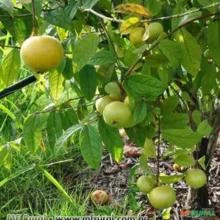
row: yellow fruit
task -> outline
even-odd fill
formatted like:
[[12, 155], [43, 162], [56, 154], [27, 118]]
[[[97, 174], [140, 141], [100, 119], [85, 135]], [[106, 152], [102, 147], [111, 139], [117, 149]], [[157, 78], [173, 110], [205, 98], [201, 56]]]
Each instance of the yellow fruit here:
[[105, 106], [113, 101], [109, 96], [104, 96], [104, 97], [97, 99], [95, 104], [96, 108], [97, 111], [102, 114], [104, 110]]
[[143, 42], [143, 36], [145, 32], [145, 29], [142, 27], [135, 27], [137, 28], [133, 28], [130, 32], [129, 37], [130, 42], [135, 45], [140, 43]]
[[121, 128], [126, 128], [131, 126], [132, 124], [132, 114], [129, 107], [124, 103], [119, 101], [113, 101], [104, 108], [103, 114], [103, 118], [106, 123], [114, 127]]
[[167, 185], [162, 185], [164, 186], [155, 187], [157, 188], [152, 189], [148, 195], [149, 200], [151, 204], [154, 208], [161, 209], [165, 209], [170, 207], [174, 204], [176, 200], [176, 196], [175, 191], [171, 187]]
[[30, 68], [36, 71], [37, 72], [45, 72], [49, 70], [58, 66], [61, 62], [64, 56], [64, 52], [63, 48], [61, 44], [56, 38], [49, 36], [31, 36], [31, 37], [25, 40], [21, 46], [20, 55], [25, 65]]
[[102, 205], [108, 202], [109, 198], [109, 195], [107, 194], [108, 193], [102, 190], [94, 190], [96, 191], [92, 192], [90, 197], [93, 203], [97, 205]]
[[202, 170], [198, 169], [188, 169], [186, 172], [185, 179], [186, 183], [193, 188], [196, 188], [194, 189], [200, 188], [206, 184], [207, 180], [206, 174]]

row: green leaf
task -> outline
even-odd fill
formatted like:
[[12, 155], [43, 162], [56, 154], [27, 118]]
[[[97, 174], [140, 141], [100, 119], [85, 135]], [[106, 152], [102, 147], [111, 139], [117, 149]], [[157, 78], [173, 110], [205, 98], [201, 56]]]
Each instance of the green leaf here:
[[198, 162], [201, 167], [205, 170], [206, 170], [206, 165], [205, 164], [206, 160], [206, 156], [202, 156], [204, 157], [199, 158]]
[[46, 127], [47, 135], [50, 147], [54, 148], [55, 146], [56, 140], [61, 136], [63, 132], [62, 121], [60, 112], [51, 112], [48, 117], [47, 122], [47, 129]]
[[42, 13], [43, 18], [51, 24], [64, 28], [71, 31], [74, 31], [74, 28], [73, 19], [78, 11], [80, 2], [75, 0], [72, 0], [68, 2], [68, 6], [66, 7], [57, 7], [53, 10], [48, 10], [43, 12], [45, 13]]
[[[206, 6], [211, 4], [216, 3], [219, 1], [217, 0], [197, 0], [199, 4], [203, 5], [201, 6]], [[211, 7], [206, 9], [213, 13], [215, 13], [218, 9], [216, 5], [215, 7]]]
[[146, 138], [145, 141], [143, 150], [142, 154], [146, 155], [148, 158], [155, 158], [156, 156], [156, 148], [155, 144], [152, 139]]
[[185, 153], [181, 151], [180, 154], [176, 154], [178, 155], [174, 158], [174, 162], [181, 166], [186, 167], [194, 166], [196, 162], [192, 154], [191, 153], [189, 154], [190, 153]]
[[137, 101], [135, 104], [135, 106], [133, 112], [133, 117], [135, 124], [136, 124], [140, 123], [144, 121], [146, 117], [148, 112], [147, 109], [147, 103], [143, 101]]
[[210, 51], [210, 53], [216, 63], [216, 64], [220, 66], [220, 49], [219, 51], [220, 45], [220, 22], [219, 20], [215, 20], [217, 21], [211, 22], [208, 26], [207, 36], [208, 38], [208, 44]]
[[89, 125], [84, 127], [80, 134], [80, 147], [82, 155], [84, 159], [88, 164], [90, 166], [93, 168], [97, 169], [100, 166], [102, 153], [102, 142], [99, 133], [96, 128]]
[[159, 178], [160, 182], [165, 183], [163, 184], [167, 184], [178, 183], [180, 180], [181, 182], [181, 180], [184, 176], [183, 174], [169, 175], [162, 174], [164, 175], [160, 175]]
[[180, 47], [182, 51], [182, 64], [185, 69], [192, 75], [195, 76], [198, 72], [200, 70], [201, 56], [202, 53], [201, 52], [200, 46], [197, 41], [187, 30], [183, 29], [182, 30], [178, 32], [175, 38], [176, 38], [177, 42], [179, 42]]
[[164, 85], [164, 83], [156, 78], [149, 75], [135, 75], [128, 77], [125, 81], [124, 85], [125, 89], [129, 95], [136, 97], [143, 96], [150, 100], [157, 98], [158, 96], [162, 94], [166, 87], [166, 85]]
[[20, 55], [18, 50], [16, 49], [10, 49], [10, 50], [4, 58], [3, 57], [2, 64], [1, 62], [2, 67], [0, 70], [0, 79], [2, 79], [6, 87], [7, 86], [9, 85], [17, 79], [20, 67]]
[[63, 146], [68, 139], [74, 134], [83, 128], [81, 124], [77, 124], [75, 125], [74, 125], [67, 129], [62, 135], [56, 142], [56, 146]]
[[188, 121], [188, 115], [183, 113], [170, 113], [163, 115], [161, 122], [161, 128], [164, 129], [183, 129], [187, 127]]
[[201, 137], [198, 133], [194, 132], [189, 128], [184, 128], [186, 129], [166, 129], [162, 130], [163, 138], [168, 141], [170, 142], [170, 143], [182, 148], [191, 148], [200, 141]]
[[1, 0], [0, 3], [0, 9], [2, 9], [8, 13], [9, 15], [13, 17], [13, 6], [14, 8], [13, 3], [11, 0]]
[[55, 177], [51, 175], [53, 174], [50, 174], [47, 170], [43, 169], [43, 173], [46, 178], [53, 184], [56, 186], [56, 187], [64, 196], [65, 197], [72, 203], [73, 201], [71, 197], [66, 191], [62, 185], [54, 178]]
[[178, 43], [174, 41], [168, 40], [164, 40], [160, 42], [159, 47], [163, 54], [166, 56], [170, 63], [173, 68], [175, 68], [179, 66], [181, 62], [182, 57], [182, 53], [181, 48], [180, 48]]
[[102, 118], [99, 119], [98, 126], [99, 132], [104, 143], [108, 149], [112, 156], [115, 161], [118, 162], [120, 161], [122, 156], [123, 150], [123, 144], [122, 139], [119, 133], [118, 129], [112, 127], [108, 125], [104, 122]]
[[46, 123], [48, 115], [49, 114], [43, 113], [45, 114], [35, 114], [31, 115], [26, 119], [24, 124], [23, 135], [26, 146], [28, 146], [31, 151], [34, 152], [41, 146], [42, 142], [42, 130], [46, 127]]
[[70, 108], [66, 109], [62, 109], [60, 112], [62, 124], [63, 129], [65, 130], [74, 125], [79, 123], [77, 116], [77, 115], [74, 109]]
[[212, 128], [209, 124], [207, 120], [202, 121], [198, 126], [197, 131], [201, 136], [208, 136], [212, 130]]
[[49, 76], [50, 93], [51, 96], [54, 101], [57, 102], [60, 100], [62, 93], [64, 89], [63, 85], [64, 79], [63, 75], [56, 70], [52, 72], [51, 72]]
[[89, 64], [94, 65], [103, 65], [115, 63], [117, 59], [115, 55], [112, 51], [104, 49], [104, 50], [99, 51], [90, 59]]
[[174, 96], [169, 96], [168, 98], [163, 101], [162, 110], [163, 114], [171, 113], [175, 110], [179, 103], [179, 100], [177, 96], [173, 95]]
[[152, 16], [154, 16], [160, 13], [160, 12], [162, 8], [162, 4], [160, 0], [150, 0], [146, 1], [145, 5], [149, 10], [150, 11]]
[[89, 9], [96, 5], [99, 0], [87, 1], [89, 0], [83, 0], [81, 1], [82, 3], [82, 8], [85, 9]]
[[80, 70], [79, 75], [79, 81], [82, 92], [86, 98], [86, 99], [90, 100], [94, 97], [96, 90], [97, 81], [96, 70], [93, 66], [89, 65], [86, 65]]
[[79, 71], [84, 65], [85, 65], [89, 63], [89, 61], [95, 54], [96, 53], [99, 41], [99, 37], [95, 34], [89, 34], [85, 36], [77, 41], [73, 46], [72, 55], [73, 53], [73, 60], [76, 64]]

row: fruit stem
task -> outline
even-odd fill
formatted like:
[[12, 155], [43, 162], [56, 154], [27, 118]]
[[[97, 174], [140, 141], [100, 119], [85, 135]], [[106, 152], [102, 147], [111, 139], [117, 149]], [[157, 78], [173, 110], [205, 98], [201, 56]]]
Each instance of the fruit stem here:
[[161, 136], [161, 125], [160, 114], [158, 117], [158, 136], [157, 151], [157, 163], [156, 161], [157, 165], [156, 166], [157, 172], [156, 176], [157, 186], [159, 186], [159, 178], [160, 172], [159, 168], [160, 164], [160, 152]]
[[36, 13], [35, 0], [32, 0], [32, 26], [33, 24], [32, 29], [32, 34], [31, 35], [33, 36], [38, 34], [37, 23], [36, 17]]

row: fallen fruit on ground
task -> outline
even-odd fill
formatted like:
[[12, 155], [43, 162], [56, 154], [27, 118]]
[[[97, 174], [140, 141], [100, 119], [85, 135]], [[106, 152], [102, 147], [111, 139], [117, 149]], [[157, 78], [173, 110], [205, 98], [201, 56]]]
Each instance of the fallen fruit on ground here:
[[114, 127], [121, 128], [126, 128], [131, 126], [132, 120], [132, 114], [130, 109], [125, 103], [118, 101], [113, 101], [104, 108], [103, 114], [103, 118], [106, 123]]
[[90, 197], [93, 203], [97, 205], [102, 205], [108, 202], [109, 198], [109, 196], [106, 191], [100, 190], [94, 190], [96, 191], [92, 192]]
[[56, 67], [60, 64], [63, 59], [64, 55], [64, 51], [62, 46], [60, 42], [55, 38], [50, 36], [32, 36], [30, 37], [24, 41], [21, 47], [20, 54], [21, 58], [26, 66], [39, 73], [45, 72]]
[[176, 194], [172, 187], [171, 187], [168, 185], [161, 185], [163, 186], [159, 186], [153, 189], [152, 189], [148, 195], [149, 201], [154, 208], [159, 209], [165, 209], [171, 207], [175, 203], [176, 199]]
[[110, 82], [106, 84], [104, 88], [105, 92], [114, 100], [120, 100], [121, 98], [121, 90], [117, 82]]
[[156, 184], [156, 182], [154, 178], [150, 176], [148, 176], [142, 175], [144, 176], [140, 176], [137, 181], [137, 183], [136, 183], [139, 190], [144, 193], [149, 193], [153, 188]]
[[193, 169], [188, 169], [186, 172], [185, 176], [185, 180], [188, 185], [193, 188], [196, 189], [200, 188], [206, 184], [207, 180], [207, 178], [205, 172], [200, 169], [191, 168]]
[[107, 104], [111, 103], [113, 100], [108, 96], [104, 96], [104, 97], [97, 99], [95, 104], [96, 108], [97, 111], [102, 114], [104, 110], [104, 108], [105, 108]]
[[130, 42], [135, 45], [140, 43], [143, 42], [143, 36], [145, 32], [145, 29], [142, 27], [135, 27], [137, 28], [133, 28], [131, 32], [130, 30], [129, 38]]

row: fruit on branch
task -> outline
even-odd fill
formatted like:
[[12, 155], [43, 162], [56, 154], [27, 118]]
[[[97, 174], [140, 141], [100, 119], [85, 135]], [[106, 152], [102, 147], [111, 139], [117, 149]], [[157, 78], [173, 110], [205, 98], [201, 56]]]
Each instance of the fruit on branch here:
[[205, 172], [200, 169], [192, 168], [190, 169], [188, 169], [185, 174], [185, 180], [188, 185], [193, 188], [196, 189], [200, 188], [206, 184], [207, 180], [207, 178]]
[[26, 66], [39, 73], [45, 72], [49, 70], [58, 66], [61, 62], [64, 57], [64, 50], [60, 42], [55, 38], [51, 36], [32, 36], [30, 37], [24, 41], [21, 47], [20, 54], [21, 58]]
[[143, 175], [144, 176], [140, 176], [137, 181], [137, 183], [136, 183], [139, 190], [144, 193], [148, 193], [155, 187], [156, 183], [155, 179], [153, 179], [155, 178], [151, 176], [147, 176]]
[[141, 27], [137, 27], [133, 28], [130, 32], [129, 37], [130, 42], [134, 45], [136, 45], [142, 42], [143, 42], [143, 37], [145, 32], [145, 28]]
[[161, 185], [163, 186], [159, 186], [153, 189], [152, 189], [148, 195], [149, 201], [154, 208], [161, 209], [165, 209], [170, 207], [175, 203], [176, 199], [176, 194], [172, 187], [171, 187], [168, 185]]
[[97, 99], [95, 104], [96, 108], [97, 111], [102, 114], [104, 110], [104, 108], [105, 108], [107, 104], [111, 103], [113, 100], [109, 97], [111, 96], [104, 96], [104, 97]]
[[112, 98], [114, 100], [120, 100], [122, 96], [121, 91], [121, 89], [117, 82], [110, 82], [106, 84], [104, 88], [105, 91], [108, 95], [109, 93], [110, 98]]
[[92, 201], [95, 205], [102, 205], [108, 202], [109, 200], [109, 196], [106, 191], [100, 190], [95, 190], [95, 191], [91, 193], [90, 197]]
[[125, 103], [118, 101], [113, 101], [104, 108], [103, 114], [103, 118], [106, 123], [114, 127], [121, 128], [126, 128], [131, 126], [132, 124], [132, 114], [130, 109]]
[[161, 24], [158, 22], [153, 22], [149, 24], [146, 29], [146, 39], [149, 40], [153, 40], [157, 39], [161, 34], [162, 36], [163, 30], [164, 32], [163, 28], [162, 24]]

